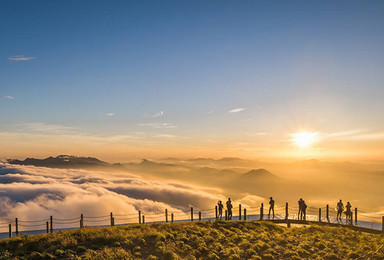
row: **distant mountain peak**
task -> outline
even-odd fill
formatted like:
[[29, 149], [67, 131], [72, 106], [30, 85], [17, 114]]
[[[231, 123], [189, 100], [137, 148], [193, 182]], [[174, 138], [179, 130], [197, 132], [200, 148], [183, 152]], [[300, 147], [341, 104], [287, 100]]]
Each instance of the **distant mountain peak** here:
[[267, 170], [263, 168], [259, 168], [261, 169], [254, 169], [247, 172], [241, 175], [241, 178], [268, 178], [273, 179], [278, 178], [276, 175]]
[[54, 157], [50, 156], [50, 157], [43, 159], [27, 158], [24, 160], [10, 159], [6, 161], [11, 164], [25, 165], [29, 165], [45, 167], [59, 168], [70, 167], [83, 167], [85, 166], [90, 167], [105, 166], [109, 166], [110, 164], [102, 161], [96, 158], [90, 157], [83, 157], [68, 155], [61, 155]]

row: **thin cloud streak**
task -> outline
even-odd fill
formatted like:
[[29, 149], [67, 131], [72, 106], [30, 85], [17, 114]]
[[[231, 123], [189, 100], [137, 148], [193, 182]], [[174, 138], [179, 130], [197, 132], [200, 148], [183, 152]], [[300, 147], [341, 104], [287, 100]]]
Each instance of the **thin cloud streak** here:
[[229, 111], [227, 112], [230, 113], [237, 113], [247, 110], [244, 108], [235, 108]]
[[7, 95], [9, 96], [4, 96], [4, 98], [9, 99], [16, 99], [12, 96]]
[[360, 130], [349, 130], [347, 131], [338, 132], [332, 133], [326, 133], [322, 134], [323, 138], [326, 139], [350, 140], [362, 140], [360, 141], [368, 140], [366, 141], [373, 140], [384, 140], [384, 132], [372, 132]]
[[8, 58], [8, 60], [15, 61], [27, 61], [37, 58], [35, 57], [27, 57], [23, 55], [16, 55], [18, 56], [13, 56]]
[[169, 123], [140, 123], [142, 124], [138, 124], [138, 126], [144, 127], [161, 128], [176, 128], [178, 127], [174, 125]]
[[48, 124], [40, 122], [33, 122], [29, 123], [24, 123], [19, 125], [19, 126], [24, 127], [28, 130], [30, 131], [37, 132], [56, 133], [56, 134], [60, 133], [61, 134], [65, 133], [69, 133], [73, 132], [74, 128], [66, 126], [54, 124]]

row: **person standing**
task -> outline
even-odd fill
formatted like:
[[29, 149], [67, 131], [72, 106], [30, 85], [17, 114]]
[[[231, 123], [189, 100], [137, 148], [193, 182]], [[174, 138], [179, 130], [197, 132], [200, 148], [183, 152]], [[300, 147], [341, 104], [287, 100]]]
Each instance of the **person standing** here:
[[272, 197], [270, 197], [270, 201], [269, 202], [270, 205], [269, 210], [268, 217], [270, 220], [270, 216], [271, 210], [273, 215], [273, 220], [275, 216], [274, 212], [274, 208], [275, 202]]
[[228, 220], [231, 220], [232, 218], [232, 210], [233, 206], [232, 205], [231, 200], [229, 197], [228, 200], [226, 203], [227, 208]]
[[302, 200], [302, 212], [304, 222], [306, 219], [306, 212], [307, 206], [304, 200]]
[[337, 221], [341, 221], [342, 215], [344, 208], [344, 206], [342, 201], [341, 198], [337, 204]]
[[298, 202], [299, 211], [298, 212], [298, 219], [300, 220], [304, 220], [302, 219], [303, 213], [302, 215], [303, 211], [303, 201], [301, 197]]
[[346, 205], [346, 212], [345, 210], [346, 218], [346, 224], [352, 224], [352, 211], [351, 209], [352, 207], [349, 201], [348, 201]]
[[218, 216], [220, 219], [221, 221], [222, 217], [222, 213], [223, 207], [222, 201], [219, 201], [218, 204]]

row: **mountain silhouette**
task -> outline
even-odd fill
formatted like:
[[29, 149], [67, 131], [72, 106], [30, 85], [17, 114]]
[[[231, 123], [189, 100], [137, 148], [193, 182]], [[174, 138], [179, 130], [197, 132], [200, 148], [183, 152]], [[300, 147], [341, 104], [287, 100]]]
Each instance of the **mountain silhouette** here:
[[271, 180], [271, 181], [279, 179], [277, 176], [265, 169], [254, 169], [241, 175], [240, 178], [243, 181], [250, 181], [267, 180]]
[[113, 166], [108, 163], [92, 157], [82, 157], [67, 155], [60, 155], [56, 157], [50, 157], [43, 159], [27, 158], [24, 160], [10, 159], [6, 161], [10, 164], [25, 165], [29, 165], [42, 167], [61, 168], [77, 168], [94, 167]]

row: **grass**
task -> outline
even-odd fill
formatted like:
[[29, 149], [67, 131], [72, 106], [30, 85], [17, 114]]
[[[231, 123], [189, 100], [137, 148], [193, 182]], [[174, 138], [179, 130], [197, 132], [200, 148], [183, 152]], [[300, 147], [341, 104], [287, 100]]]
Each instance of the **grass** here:
[[25, 236], [17, 237], [0, 241], [0, 259], [369, 259], [384, 259], [384, 237], [380, 235], [370, 235], [340, 227], [329, 227], [313, 225], [297, 228], [287, 228], [266, 222], [222, 221], [212, 222], [178, 223], [170, 224], [134, 225], [120, 227], [93, 228], [71, 231], [64, 231], [52, 234]]

